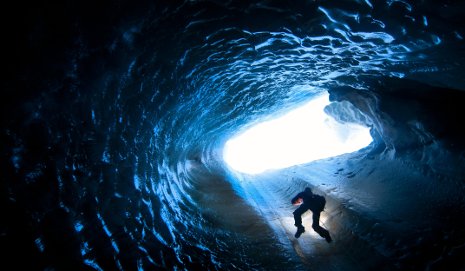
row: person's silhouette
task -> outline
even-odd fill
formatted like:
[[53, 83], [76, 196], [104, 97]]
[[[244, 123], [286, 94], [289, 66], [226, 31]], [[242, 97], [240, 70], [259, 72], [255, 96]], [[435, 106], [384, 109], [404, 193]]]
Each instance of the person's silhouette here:
[[328, 231], [319, 225], [320, 214], [323, 210], [325, 206], [326, 202], [325, 198], [322, 196], [314, 194], [310, 188], [306, 188], [303, 192], [298, 193], [291, 201], [292, 205], [297, 205], [302, 204], [293, 212], [295, 223], [296, 228], [297, 226], [297, 231], [294, 237], [299, 238], [304, 231], [305, 233], [305, 229], [302, 225], [302, 214], [309, 210], [311, 210], [313, 214], [313, 218], [312, 227], [319, 235], [326, 239], [329, 244], [332, 240]]

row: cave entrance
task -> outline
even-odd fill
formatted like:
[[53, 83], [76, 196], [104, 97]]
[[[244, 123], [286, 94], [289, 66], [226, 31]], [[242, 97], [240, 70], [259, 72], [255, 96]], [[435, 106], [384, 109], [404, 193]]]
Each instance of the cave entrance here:
[[369, 145], [373, 140], [367, 127], [363, 125], [349, 122], [343, 123], [337, 121], [331, 116], [325, 113], [324, 108], [330, 104], [329, 94], [325, 93], [314, 98], [304, 105], [297, 108], [278, 118], [258, 124], [230, 139], [225, 143], [223, 154], [224, 161], [235, 171], [251, 174], [257, 174], [269, 170], [286, 168], [292, 166], [356, 151]]

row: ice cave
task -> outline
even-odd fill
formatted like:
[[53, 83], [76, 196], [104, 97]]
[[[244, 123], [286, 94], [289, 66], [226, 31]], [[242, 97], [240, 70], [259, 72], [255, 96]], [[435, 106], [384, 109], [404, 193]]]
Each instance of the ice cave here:
[[[465, 270], [465, 128], [465, 2], [446, 0], [272, 0], [70, 1], [11, 2], [3, 5], [3, 76], [1, 91], [1, 207], [0, 240], [3, 270], [414, 270]], [[306, 231], [297, 239], [291, 199], [307, 187], [327, 200], [319, 222], [332, 235], [330, 244], [312, 229], [312, 211], [305, 212], [302, 218]]]

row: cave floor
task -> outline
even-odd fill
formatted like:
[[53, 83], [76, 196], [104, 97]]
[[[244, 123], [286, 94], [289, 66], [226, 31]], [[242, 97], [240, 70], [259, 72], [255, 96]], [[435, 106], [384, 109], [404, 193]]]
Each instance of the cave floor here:
[[[438, 187], [436, 177], [422, 173], [415, 165], [396, 160], [382, 160], [368, 159], [362, 154], [352, 154], [318, 161], [278, 171], [272, 171], [262, 174], [244, 176], [240, 183], [246, 194], [247, 200], [262, 216], [274, 231], [282, 246], [299, 257], [305, 269], [318, 270], [392, 270], [408, 268], [421, 269], [449, 264], [450, 260], [443, 261], [444, 255], [464, 245], [463, 231], [457, 231], [463, 223], [462, 218], [456, 221], [456, 216], [463, 212], [460, 208], [444, 212], [444, 207], [452, 204], [460, 206], [451, 195], [451, 187], [447, 186]], [[314, 193], [324, 195], [327, 201], [326, 208], [321, 214], [320, 224], [331, 232], [333, 242], [329, 244], [311, 228], [312, 219], [310, 210], [304, 214], [303, 221], [306, 231], [298, 240], [293, 236], [296, 230], [292, 213], [296, 207], [290, 204], [290, 199], [307, 186], [312, 188]], [[449, 236], [454, 236], [452, 243]]]

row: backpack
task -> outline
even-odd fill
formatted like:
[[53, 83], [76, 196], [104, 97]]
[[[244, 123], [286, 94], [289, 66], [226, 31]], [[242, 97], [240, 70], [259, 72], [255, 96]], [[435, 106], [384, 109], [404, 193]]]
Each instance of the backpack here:
[[313, 194], [312, 199], [312, 200], [317, 211], [323, 211], [324, 208], [326, 203], [325, 197], [321, 196], [322, 195]]

